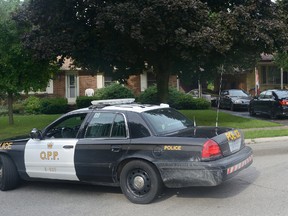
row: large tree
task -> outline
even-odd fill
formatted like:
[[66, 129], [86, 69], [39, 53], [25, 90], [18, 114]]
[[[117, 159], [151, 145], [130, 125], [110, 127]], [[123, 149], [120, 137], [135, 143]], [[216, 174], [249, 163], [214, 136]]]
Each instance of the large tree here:
[[45, 88], [55, 68], [46, 60], [42, 59], [33, 59], [29, 53], [24, 48], [20, 40], [24, 29], [19, 28], [13, 20], [12, 17], [12, 13], [21, 5], [21, 1], [15, 0], [5, 1], [7, 0], [0, 0], [0, 71], [0, 88], [3, 95], [3, 93], [7, 96], [8, 102], [9, 124], [14, 124], [13, 115], [13, 97], [23, 91], [28, 92], [28, 91], [37, 90]]
[[72, 57], [78, 65], [85, 69], [93, 71], [99, 70], [116, 74], [127, 75], [133, 73], [141, 73], [145, 66], [153, 69], [156, 75], [159, 100], [165, 102], [168, 94], [168, 79], [173, 72], [184, 78], [195, 74], [199, 77], [199, 71], [204, 71], [206, 77], [215, 74], [216, 68], [222, 64], [227, 65], [226, 70], [245, 69], [256, 62], [261, 52], [270, 52], [282, 48], [288, 41], [285, 23], [280, 20], [274, 3], [269, 0], [232, 0], [228, 1], [200, 0], [68, 0], [56, 0], [52, 1], [40, 0], [31, 0], [22, 11], [18, 13], [17, 21], [33, 25], [33, 29], [24, 38], [25, 46], [34, 51], [36, 56], [41, 58]]

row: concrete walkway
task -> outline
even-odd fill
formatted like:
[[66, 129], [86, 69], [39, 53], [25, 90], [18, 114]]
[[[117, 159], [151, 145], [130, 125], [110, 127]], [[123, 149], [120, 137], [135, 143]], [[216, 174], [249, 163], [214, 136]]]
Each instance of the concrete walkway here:
[[245, 139], [245, 143], [249, 145], [250, 144], [254, 144], [266, 142], [272, 142], [283, 141], [287, 141], [287, 145], [288, 143], [288, 136], [283, 136], [279, 137], [275, 137], [261, 138], [249, 139]]

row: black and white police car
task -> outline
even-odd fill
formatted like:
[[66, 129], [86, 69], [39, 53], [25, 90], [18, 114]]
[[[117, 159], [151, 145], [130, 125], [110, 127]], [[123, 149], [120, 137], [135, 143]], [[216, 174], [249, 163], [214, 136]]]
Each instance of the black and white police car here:
[[28, 139], [7, 140], [0, 142], [0, 189], [4, 191], [16, 188], [22, 180], [55, 180], [72, 181], [93, 184], [120, 186], [126, 197], [133, 203], [146, 204], [151, 202], [160, 194], [162, 186], [173, 188], [196, 186], [215, 186], [232, 177], [251, 164], [253, 160], [251, 147], [245, 146], [243, 134], [240, 130], [230, 128], [214, 127], [196, 127], [192, 121], [166, 104], [156, 105], [144, 105], [133, 103], [134, 99], [118, 99], [114, 100], [94, 101], [91, 107], [70, 112], [64, 115], [46, 127], [42, 132], [34, 128]]

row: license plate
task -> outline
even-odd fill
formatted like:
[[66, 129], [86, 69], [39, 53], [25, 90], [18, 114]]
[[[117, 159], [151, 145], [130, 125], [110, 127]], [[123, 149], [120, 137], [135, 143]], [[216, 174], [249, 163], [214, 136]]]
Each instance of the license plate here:
[[241, 139], [237, 139], [238, 140], [229, 141], [229, 143], [228, 141], [230, 150], [232, 153], [235, 152], [239, 150], [241, 146]]

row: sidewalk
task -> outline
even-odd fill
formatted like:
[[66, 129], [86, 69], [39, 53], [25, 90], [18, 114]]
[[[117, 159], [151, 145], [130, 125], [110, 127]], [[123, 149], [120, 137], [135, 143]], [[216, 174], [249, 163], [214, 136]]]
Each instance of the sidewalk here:
[[253, 144], [267, 142], [273, 142], [282, 141], [286, 141], [288, 140], [288, 136], [281, 136], [279, 137], [275, 137], [261, 138], [249, 139], [245, 139], [245, 144]]

